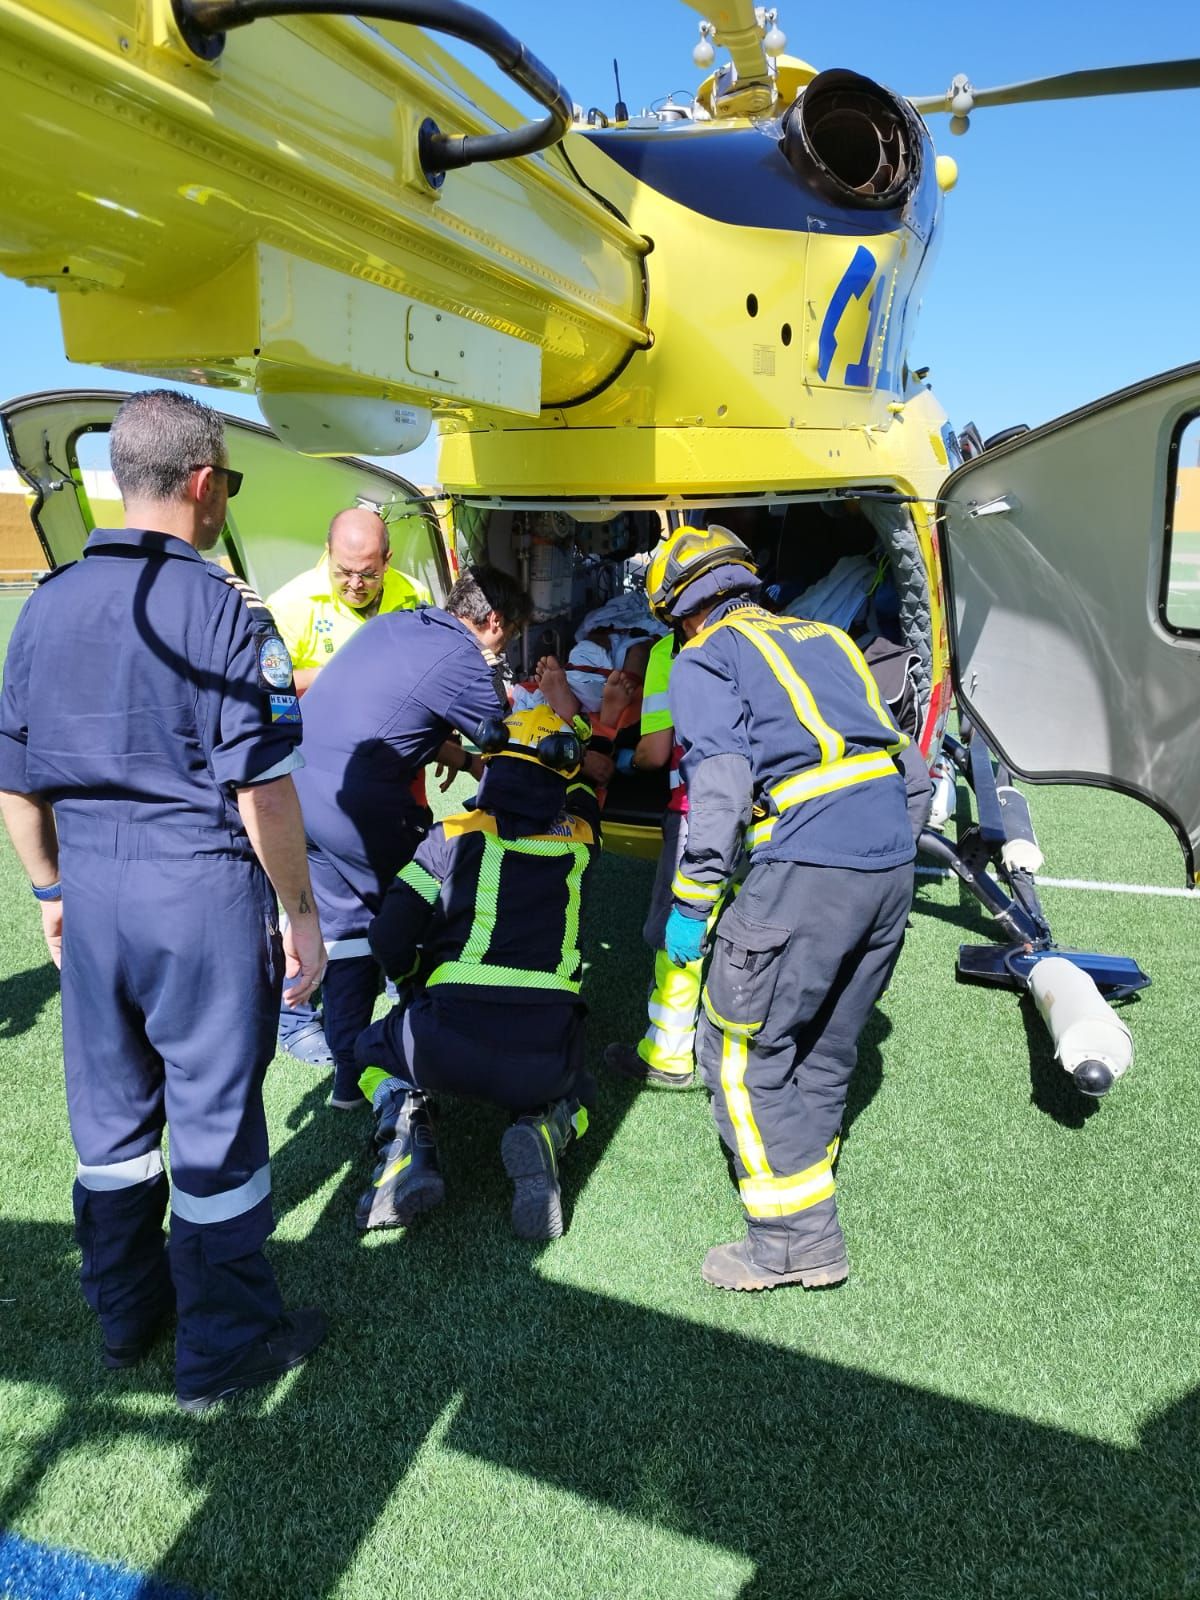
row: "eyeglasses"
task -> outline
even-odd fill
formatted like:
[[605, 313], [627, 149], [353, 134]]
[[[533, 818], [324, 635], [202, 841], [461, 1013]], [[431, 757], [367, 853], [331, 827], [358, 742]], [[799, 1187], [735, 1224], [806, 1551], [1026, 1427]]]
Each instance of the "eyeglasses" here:
[[239, 492], [244, 480], [244, 473], [226, 466], [216, 464], [206, 463], [193, 465], [189, 470], [194, 471], [203, 470], [207, 467], [211, 471], [222, 474], [226, 478], [227, 497], [233, 499]]
[[367, 584], [380, 581], [384, 575], [383, 570], [354, 571], [347, 570], [335, 564], [332, 569], [333, 575], [337, 580], [348, 584], [356, 582]]

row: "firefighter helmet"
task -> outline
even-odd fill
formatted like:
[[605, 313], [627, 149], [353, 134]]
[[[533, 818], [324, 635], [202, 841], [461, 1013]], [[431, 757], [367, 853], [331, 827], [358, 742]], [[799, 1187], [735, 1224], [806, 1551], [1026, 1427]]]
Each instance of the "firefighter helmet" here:
[[567, 779], [578, 774], [582, 760], [582, 745], [578, 734], [547, 704], [512, 712], [502, 720], [498, 718], [482, 724], [475, 738], [486, 760], [498, 755], [530, 761]]
[[688, 607], [684, 594], [697, 580], [721, 567], [732, 566], [745, 569], [749, 577], [744, 587], [750, 587], [749, 579], [757, 580], [757, 571], [751, 552], [740, 539], [724, 526], [713, 524], [703, 529], [685, 525], [673, 531], [657, 549], [647, 570], [646, 593], [651, 612], [660, 620], [673, 621], [695, 607]]

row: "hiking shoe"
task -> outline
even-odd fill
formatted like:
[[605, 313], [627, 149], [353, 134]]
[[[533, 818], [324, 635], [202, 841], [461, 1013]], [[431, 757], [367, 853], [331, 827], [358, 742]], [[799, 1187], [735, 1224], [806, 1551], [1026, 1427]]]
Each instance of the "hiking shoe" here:
[[328, 1320], [320, 1310], [309, 1307], [285, 1314], [271, 1332], [250, 1346], [230, 1367], [222, 1378], [206, 1390], [193, 1393], [177, 1391], [177, 1404], [186, 1413], [198, 1413], [243, 1391], [270, 1383], [304, 1362], [324, 1339], [328, 1330]]

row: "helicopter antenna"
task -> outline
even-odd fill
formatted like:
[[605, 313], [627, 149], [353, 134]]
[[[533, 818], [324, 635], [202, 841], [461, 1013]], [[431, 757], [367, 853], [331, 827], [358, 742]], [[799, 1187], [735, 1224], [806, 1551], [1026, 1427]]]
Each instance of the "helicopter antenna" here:
[[614, 121], [623, 122], [628, 120], [628, 109], [623, 99], [620, 81], [618, 60], [613, 58], [613, 67], [617, 97], [614, 112]]

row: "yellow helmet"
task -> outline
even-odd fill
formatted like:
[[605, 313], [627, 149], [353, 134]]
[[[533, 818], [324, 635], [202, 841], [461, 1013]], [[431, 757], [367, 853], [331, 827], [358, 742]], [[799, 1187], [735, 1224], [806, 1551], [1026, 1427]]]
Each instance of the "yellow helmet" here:
[[512, 712], [502, 720], [498, 718], [481, 726], [476, 740], [486, 760], [499, 755], [530, 761], [565, 778], [571, 778], [579, 772], [582, 760], [582, 745], [578, 734], [547, 704]]
[[740, 539], [724, 526], [713, 524], [703, 529], [685, 525], [673, 531], [660, 545], [653, 556], [647, 572], [646, 595], [652, 613], [661, 620], [670, 621], [685, 613], [677, 609], [685, 591], [699, 579], [719, 567], [732, 566], [744, 568], [751, 579], [757, 579], [757, 569], [750, 551]]

